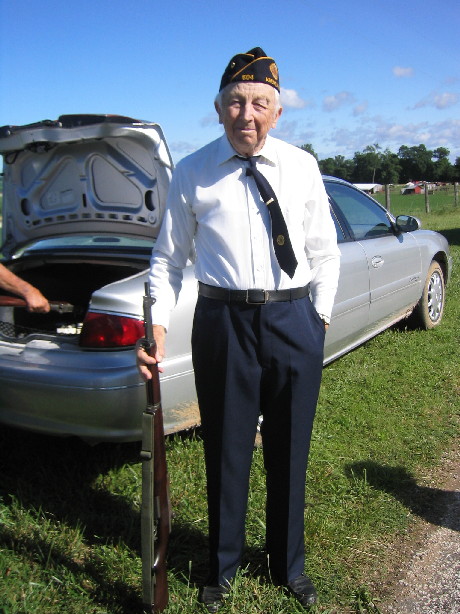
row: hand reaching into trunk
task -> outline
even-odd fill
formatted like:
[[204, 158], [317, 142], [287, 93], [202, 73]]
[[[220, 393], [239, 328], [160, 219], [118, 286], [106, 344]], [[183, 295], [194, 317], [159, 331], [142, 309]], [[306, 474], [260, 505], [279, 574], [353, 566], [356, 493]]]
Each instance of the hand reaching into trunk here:
[[10, 271], [4, 265], [0, 264], [0, 287], [8, 291], [23, 297], [27, 304], [28, 311], [33, 312], [47, 313], [51, 309], [48, 301], [39, 290]]

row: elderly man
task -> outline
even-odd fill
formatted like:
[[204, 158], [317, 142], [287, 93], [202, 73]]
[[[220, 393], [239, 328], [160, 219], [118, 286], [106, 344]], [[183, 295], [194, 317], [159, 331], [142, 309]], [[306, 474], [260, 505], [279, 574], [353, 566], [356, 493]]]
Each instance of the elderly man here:
[[226, 134], [179, 162], [173, 175], [164, 222], [152, 256], [150, 282], [156, 302], [152, 312], [158, 351], [153, 360], [139, 349], [138, 361], [142, 375], [148, 379], [147, 363], [163, 360], [170, 310], [174, 307], [181, 286], [182, 272], [194, 242], [196, 256], [195, 269], [199, 290], [192, 335], [192, 349], [206, 463], [209, 524], [210, 576], [199, 597], [209, 612], [217, 612], [230, 588], [230, 583], [240, 563], [244, 544], [249, 475], [258, 418], [263, 414], [262, 433], [267, 493], [266, 516], [266, 548], [271, 579], [295, 595], [306, 609], [318, 599], [312, 581], [304, 573], [304, 519], [305, 481], [309, 444], [321, 378], [325, 329], [329, 322], [338, 279], [339, 253], [325, 189], [314, 157], [300, 149], [268, 136], [281, 114], [277, 65], [259, 47], [233, 57], [223, 75], [215, 106]]
[[0, 263], [0, 287], [8, 291], [23, 297], [27, 305], [27, 309], [31, 312], [36, 312], [47, 313], [50, 309], [48, 301], [41, 293], [39, 290], [27, 282], [21, 279]]

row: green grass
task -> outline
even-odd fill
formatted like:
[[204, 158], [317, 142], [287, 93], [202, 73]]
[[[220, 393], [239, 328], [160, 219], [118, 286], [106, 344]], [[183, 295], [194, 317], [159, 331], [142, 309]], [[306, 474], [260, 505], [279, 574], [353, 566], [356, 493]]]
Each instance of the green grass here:
[[[390, 192], [390, 210], [395, 215], [404, 214], [419, 217], [426, 214], [425, 195], [421, 194], [400, 195], [401, 186], [394, 186]], [[460, 205], [455, 206], [454, 185], [449, 185], [447, 189], [437, 191], [429, 195], [429, 206], [431, 212], [437, 214], [450, 211], [455, 213], [460, 213]], [[381, 192], [372, 196], [386, 207], [385, 193]]]
[[[429, 332], [394, 327], [325, 369], [311, 452], [307, 489], [306, 522], [307, 570], [317, 584], [321, 601], [316, 611], [324, 613], [378, 612], [379, 586], [385, 587], [387, 564], [392, 555], [392, 548], [420, 516], [430, 518], [430, 507], [439, 492], [427, 485], [425, 479], [458, 434], [460, 376], [458, 366], [458, 323], [460, 316], [459, 276], [460, 266], [460, 213], [451, 208], [429, 216], [419, 213], [424, 225], [442, 231], [449, 237], [454, 257], [454, 276], [449, 286], [445, 316], [441, 327]], [[88, 446], [78, 441], [53, 438], [1, 427], [0, 434], [0, 614], [133, 614], [140, 611], [140, 498], [141, 476], [138, 444]], [[173, 520], [168, 566], [170, 597], [169, 614], [196, 612], [197, 587], [205, 578], [207, 569], [206, 536], [207, 528], [202, 444], [199, 432], [167, 439]], [[221, 613], [288, 614], [302, 611], [295, 601], [273, 587], [267, 579], [264, 556], [264, 470], [261, 450], [255, 448], [247, 526], [247, 549], [242, 571], [236, 579], [232, 595]]]

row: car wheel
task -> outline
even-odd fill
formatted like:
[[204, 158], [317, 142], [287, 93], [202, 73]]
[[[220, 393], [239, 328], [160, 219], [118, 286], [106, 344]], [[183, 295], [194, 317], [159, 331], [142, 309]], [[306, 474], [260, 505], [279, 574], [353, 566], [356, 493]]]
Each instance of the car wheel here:
[[433, 261], [430, 266], [421, 298], [414, 311], [414, 317], [417, 324], [424, 329], [431, 329], [437, 326], [441, 321], [444, 309], [445, 293], [445, 288], [444, 275], [441, 267], [438, 262]]

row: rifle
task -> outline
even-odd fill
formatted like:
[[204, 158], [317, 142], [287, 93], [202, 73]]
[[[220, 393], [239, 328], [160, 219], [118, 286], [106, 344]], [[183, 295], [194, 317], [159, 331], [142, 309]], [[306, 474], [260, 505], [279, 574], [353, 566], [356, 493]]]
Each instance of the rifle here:
[[[168, 605], [168, 589], [166, 567], [166, 556], [170, 530], [171, 519], [169, 493], [169, 479], [167, 470], [163, 421], [158, 366], [155, 364], [149, 367], [152, 378], [146, 382], [147, 404], [142, 417], [142, 448], [141, 452], [142, 468], [141, 538], [142, 576], [142, 587], [144, 611], [148, 613], [160, 612]], [[153, 335], [151, 308], [155, 300], [151, 297], [148, 283], [146, 283], [143, 302], [145, 338], [142, 342], [144, 349], [151, 357], [156, 354], [156, 344]]]
[[[27, 302], [23, 299], [11, 296], [1, 295], [0, 298], [0, 307], [5, 307], [7, 306], [24, 308], [27, 307]], [[50, 309], [52, 311], [56, 311], [60, 313], [71, 313], [74, 309], [73, 305], [65, 301], [49, 301]]]

